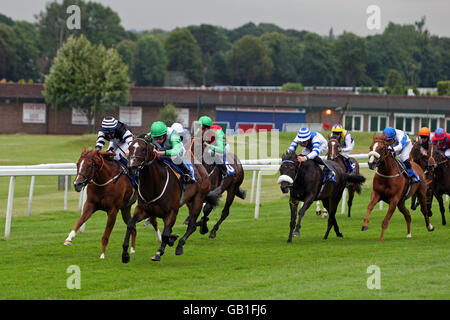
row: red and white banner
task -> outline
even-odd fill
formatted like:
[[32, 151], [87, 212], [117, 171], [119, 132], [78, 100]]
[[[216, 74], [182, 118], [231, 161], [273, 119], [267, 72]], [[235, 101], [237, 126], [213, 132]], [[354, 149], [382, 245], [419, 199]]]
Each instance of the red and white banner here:
[[46, 106], [47, 105], [43, 104], [24, 103], [23, 106], [23, 123], [32, 123], [45, 124], [46, 122]]

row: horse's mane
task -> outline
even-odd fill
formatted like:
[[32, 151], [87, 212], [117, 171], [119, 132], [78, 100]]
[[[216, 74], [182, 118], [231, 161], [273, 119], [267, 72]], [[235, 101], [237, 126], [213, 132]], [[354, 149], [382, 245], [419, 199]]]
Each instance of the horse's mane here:
[[377, 137], [374, 133], [373, 138], [373, 140], [376, 142], [386, 142], [387, 140], [387, 135], [382, 135], [382, 134], [378, 136]]

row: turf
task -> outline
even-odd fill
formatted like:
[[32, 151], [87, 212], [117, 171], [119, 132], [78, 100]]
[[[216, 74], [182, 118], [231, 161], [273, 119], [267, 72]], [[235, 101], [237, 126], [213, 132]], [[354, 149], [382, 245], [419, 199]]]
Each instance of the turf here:
[[[84, 234], [78, 234], [69, 248], [62, 245], [78, 217], [78, 194], [70, 190], [68, 211], [63, 211], [63, 191], [57, 191], [56, 177], [42, 177], [36, 194], [31, 216], [26, 216], [29, 178], [18, 178], [16, 189], [10, 240], [0, 240], [0, 299], [180, 299], [184, 300], [275, 299], [349, 299], [450, 299], [450, 269], [449, 226], [442, 226], [436, 201], [433, 206], [434, 214], [431, 221], [435, 228], [435, 232], [427, 232], [420, 210], [412, 211], [412, 239], [407, 239], [404, 217], [397, 210], [390, 222], [383, 242], [378, 241], [386, 208], [380, 212], [378, 205], [372, 214], [369, 231], [362, 232], [361, 227], [370, 196], [372, 171], [363, 168], [362, 173], [368, 178], [361, 195], [355, 195], [351, 219], [338, 213], [337, 219], [344, 238], [337, 238], [332, 230], [328, 240], [322, 239], [326, 229], [326, 220], [315, 215], [314, 208], [310, 208], [302, 222], [301, 236], [288, 245], [289, 217], [288, 197], [282, 195], [276, 183], [277, 174], [263, 175], [262, 200], [259, 220], [254, 219], [254, 204], [249, 204], [251, 172], [247, 172], [244, 184], [248, 197], [233, 204], [230, 215], [218, 231], [216, 239], [210, 239], [197, 231], [189, 238], [183, 256], [176, 256], [174, 248], [168, 247], [160, 263], [149, 260], [159, 247], [153, 230], [146, 229], [142, 223], [138, 224], [137, 248], [128, 265], [121, 262], [122, 243], [126, 227], [119, 216], [112, 233], [104, 261], [100, 259], [101, 239], [106, 222], [105, 212], [96, 212], [89, 221]], [[38, 136], [19, 135], [15, 136], [0, 136], [1, 142], [18, 143], [14, 161], [6, 155], [0, 156], [0, 163], [29, 164], [76, 161], [82, 148], [90, 145], [95, 136]], [[0, 235], [4, 233], [7, 181], [5, 177], [1, 182], [0, 197]], [[71, 274], [66, 271], [73, 264], [80, 268], [81, 289], [68, 289], [67, 282]], [[374, 264], [380, 268], [381, 289], [368, 289], [367, 282], [371, 274], [366, 271]], [[173, 233], [183, 235], [186, 228], [182, 223], [187, 214], [186, 208], [181, 208]], [[210, 228], [220, 215], [220, 207], [211, 213]]]

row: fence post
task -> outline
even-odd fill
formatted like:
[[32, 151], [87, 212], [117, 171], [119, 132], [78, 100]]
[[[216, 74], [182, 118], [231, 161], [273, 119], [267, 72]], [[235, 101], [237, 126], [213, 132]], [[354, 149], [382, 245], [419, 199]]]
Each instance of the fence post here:
[[341, 214], [345, 214], [345, 212], [346, 200], [348, 191], [346, 187], [343, 192], [342, 199], [342, 201]]
[[8, 197], [5, 227], [5, 239], [9, 239], [10, 235], [11, 219], [12, 215], [13, 203], [15, 184], [15, 176], [11, 176], [10, 181]]
[[254, 170], [253, 173], [251, 188], [250, 203], [253, 203], [254, 199], [254, 194], [255, 182], [256, 174], [256, 170]]
[[256, 193], [255, 208], [254, 218], [257, 219], [259, 218], [260, 197], [261, 191], [261, 190], [262, 170], [259, 170], [258, 174], [257, 187]]
[[67, 206], [68, 190], [68, 182], [69, 180], [67, 174], [64, 179], [64, 211], [67, 211]]
[[[81, 213], [82, 215], [83, 211], [84, 205], [86, 201], [87, 197], [87, 186], [86, 186], [81, 190], [82, 196]], [[80, 232], [83, 233], [85, 232], [86, 223], [83, 223], [81, 227], [80, 228]]]
[[35, 180], [35, 176], [32, 176], [31, 178], [29, 194], [28, 208], [27, 215], [30, 216], [31, 214], [31, 208], [33, 196], [34, 190]]

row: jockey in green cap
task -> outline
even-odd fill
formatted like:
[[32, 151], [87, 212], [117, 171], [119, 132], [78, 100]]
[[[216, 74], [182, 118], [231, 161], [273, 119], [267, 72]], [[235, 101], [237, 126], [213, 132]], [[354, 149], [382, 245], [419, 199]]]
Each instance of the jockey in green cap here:
[[151, 126], [150, 132], [145, 137], [147, 140], [150, 137], [149, 141], [153, 143], [156, 147], [157, 153], [160, 159], [169, 160], [176, 164], [182, 171], [184, 175], [183, 180], [186, 183], [194, 183], [195, 179], [191, 176], [191, 172], [184, 162], [182, 158], [184, 155], [185, 149], [182, 144], [181, 139], [179, 135], [176, 131], [172, 131], [168, 138], [168, 129], [165, 123], [161, 121], [155, 121]]

